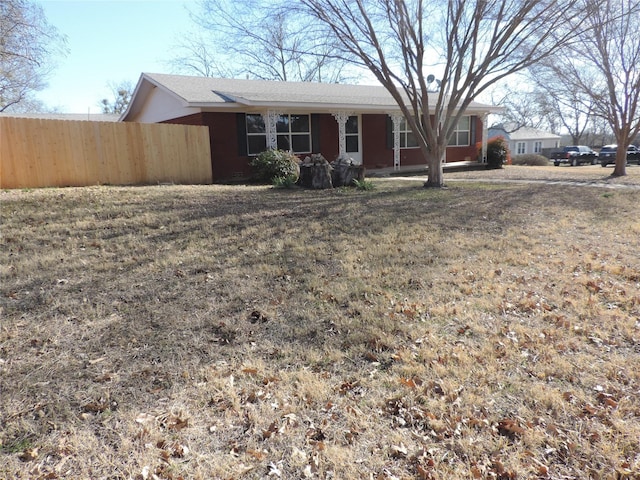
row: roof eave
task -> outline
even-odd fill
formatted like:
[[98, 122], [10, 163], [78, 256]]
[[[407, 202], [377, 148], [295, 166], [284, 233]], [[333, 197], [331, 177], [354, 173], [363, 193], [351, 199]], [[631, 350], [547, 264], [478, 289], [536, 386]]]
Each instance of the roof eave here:
[[[130, 114], [140, 110], [142, 105], [139, 102], [145, 103], [144, 101], [149, 92], [154, 88], [158, 88], [176, 99], [185, 107], [190, 107], [189, 103], [186, 99], [157, 81], [145, 73], [142, 73], [131, 97], [134, 101], [129, 103], [127, 107], [118, 120], [120, 122], [125, 120]], [[144, 97], [137, 102], [140, 92], [145, 93]], [[147, 92], [143, 92], [146, 88]]]
[[[400, 112], [400, 107], [395, 104], [351, 104], [335, 103], [313, 102], [279, 102], [279, 103], [259, 101], [246, 101], [242, 102], [188, 102], [185, 106], [196, 108], [211, 110], [231, 110], [236, 111], [244, 109], [259, 110], [269, 109], [270, 110], [296, 110], [323, 113], [321, 112], [350, 111], [360, 113], [381, 113]], [[465, 110], [472, 114], [483, 114], [498, 113], [502, 112], [505, 108], [488, 105], [471, 105]]]

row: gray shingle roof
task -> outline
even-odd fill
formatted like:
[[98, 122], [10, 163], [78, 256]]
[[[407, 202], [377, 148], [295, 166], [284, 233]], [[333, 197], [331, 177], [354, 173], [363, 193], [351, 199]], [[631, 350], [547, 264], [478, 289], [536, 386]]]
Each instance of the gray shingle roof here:
[[560, 136], [547, 131], [542, 130], [529, 127], [521, 127], [515, 131], [510, 134], [511, 140], [522, 140], [545, 139], [559, 139]]
[[[145, 73], [142, 77], [178, 96], [190, 106], [220, 106], [231, 103], [253, 106], [321, 105], [336, 106], [343, 108], [382, 108], [393, 109], [397, 108], [396, 102], [383, 86], [354, 85], [307, 82], [292, 82], [213, 78], [149, 73]], [[496, 107], [473, 102], [469, 109], [496, 109]]]

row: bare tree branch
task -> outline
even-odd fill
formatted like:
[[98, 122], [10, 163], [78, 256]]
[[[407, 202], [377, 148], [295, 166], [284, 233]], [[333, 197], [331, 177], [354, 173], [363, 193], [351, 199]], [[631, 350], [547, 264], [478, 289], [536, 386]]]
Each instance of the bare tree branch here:
[[194, 40], [183, 41], [179, 46], [184, 53], [171, 61], [172, 66], [177, 70], [208, 76], [241, 77], [273, 80], [339, 82], [347, 79], [346, 62], [333, 54], [334, 45], [325, 38], [315, 37], [305, 18], [285, 3], [263, 0], [199, 0], [197, 9], [191, 12], [192, 20], [204, 32]]
[[576, 34], [576, 40], [559, 51], [555, 63], [545, 62], [543, 72], [554, 80], [546, 86], [550, 96], [567, 100], [566, 91], [576, 92], [574, 107], [576, 112], [587, 113], [608, 123], [614, 134], [619, 148], [613, 175], [626, 175], [626, 148], [640, 132], [640, 36], [637, 29], [640, 24], [640, 2], [636, 0], [581, 0], [580, 5], [583, 15], [585, 28]]
[[33, 92], [40, 90], [46, 85], [46, 78], [52, 70], [54, 65], [53, 60], [56, 55], [62, 55], [66, 53], [64, 37], [60, 36], [55, 28], [47, 23], [42, 8], [30, 0], [3, 0], [0, 4], [0, 111], [11, 110], [19, 110], [20, 105], [31, 105], [30, 99]]

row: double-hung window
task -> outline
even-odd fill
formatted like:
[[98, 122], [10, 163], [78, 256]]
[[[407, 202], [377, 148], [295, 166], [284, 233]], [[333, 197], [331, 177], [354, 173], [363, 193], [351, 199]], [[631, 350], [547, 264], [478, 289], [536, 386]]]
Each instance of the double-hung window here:
[[526, 142], [517, 142], [516, 144], [516, 148], [517, 154], [525, 154], [526, 152]]
[[301, 115], [291, 114], [284, 114], [279, 117], [276, 125], [277, 137], [277, 147], [281, 150], [291, 151], [294, 153], [309, 153], [311, 149], [310, 115], [306, 114]]
[[450, 139], [448, 145], [451, 146], [470, 146], [471, 128], [471, 116], [464, 116], [460, 118], [457, 126]]
[[354, 153], [359, 152], [359, 137], [358, 116], [349, 116], [345, 125], [345, 131], [346, 153]]
[[[310, 115], [306, 114], [299, 115], [295, 114], [283, 114], [278, 117], [276, 124], [277, 149], [291, 151], [294, 153], [309, 153], [311, 150], [311, 128]], [[267, 149], [267, 132], [264, 117], [260, 114], [246, 114], [247, 151], [249, 155], [257, 155]]]
[[405, 118], [403, 118], [400, 123], [399, 128], [400, 148], [414, 148], [418, 147], [418, 143], [416, 137]]
[[268, 149], [267, 148], [266, 127], [263, 116], [259, 114], [246, 114], [246, 121], [247, 143], [248, 148], [246, 152], [250, 155], [256, 155]]

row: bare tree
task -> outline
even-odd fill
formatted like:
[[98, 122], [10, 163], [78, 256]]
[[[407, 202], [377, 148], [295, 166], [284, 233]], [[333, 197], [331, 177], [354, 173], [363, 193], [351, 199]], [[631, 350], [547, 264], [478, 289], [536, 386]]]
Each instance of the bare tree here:
[[576, 41], [567, 45], [560, 51], [553, 68], [547, 66], [554, 76], [568, 88], [581, 94], [575, 100], [575, 109], [606, 120], [614, 134], [618, 146], [616, 162], [613, 174], [617, 176], [626, 175], [626, 152], [628, 145], [640, 134], [640, 36], [638, 32], [640, 25], [640, 2], [636, 0], [581, 0], [582, 11], [585, 12], [583, 22], [586, 27], [576, 37]]
[[586, 137], [588, 141], [588, 145], [595, 146], [603, 146], [607, 144], [615, 143], [615, 136], [613, 136], [609, 123], [604, 118], [597, 116], [592, 116], [589, 126], [586, 132]]
[[565, 75], [565, 69], [573, 70], [573, 66], [558, 60], [561, 55], [557, 55], [552, 59], [547, 59], [531, 70], [531, 77], [536, 89], [540, 93], [539, 100], [545, 102], [549, 110], [550, 114], [571, 137], [574, 145], [583, 143], [583, 138], [594, 117], [594, 101], [575, 81], [574, 75]]
[[[344, 51], [370, 70], [395, 99], [416, 136], [429, 170], [429, 176], [425, 186], [443, 186], [442, 162], [448, 142], [470, 102], [491, 85], [544, 59], [571, 38], [571, 30], [578, 27], [570, 21], [575, 0], [559, 2], [548, 0], [457, 0], [433, 2], [418, 0], [299, 0], [305, 9], [328, 27]], [[429, 91], [430, 72], [438, 74], [441, 82], [439, 91], [433, 93]]]
[[533, 86], [525, 87], [521, 85], [529, 83], [526, 78], [515, 88], [511, 87], [509, 81], [492, 91], [491, 100], [492, 104], [501, 105], [505, 110], [498, 117], [500, 123], [507, 133], [511, 133], [523, 127], [527, 127], [550, 130], [554, 133], [558, 133], [559, 125], [551, 111], [546, 94]]
[[29, 0], [1, 0], [0, 5], [0, 112], [8, 109], [19, 110], [21, 105], [33, 105], [32, 93], [46, 87], [46, 78], [53, 68], [52, 58], [65, 53], [65, 39], [47, 21], [41, 7]]
[[199, 0], [199, 11], [190, 13], [193, 19], [205, 34], [182, 43], [179, 47], [183, 53], [170, 62], [179, 70], [206, 76], [242, 77], [272, 80], [296, 81], [340, 82], [346, 80], [345, 61], [332, 55], [335, 46], [325, 40], [321, 42], [314, 38], [303, 17], [295, 16], [288, 4], [265, 0]]
[[235, 76], [232, 70], [224, 66], [224, 62], [217, 62], [213, 54], [214, 50], [209, 45], [215, 45], [215, 40], [207, 40], [205, 36], [200, 35], [184, 40], [176, 48], [182, 53], [168, 61], [176, 71], [186, 73], [207, 77], [233, 77]]

